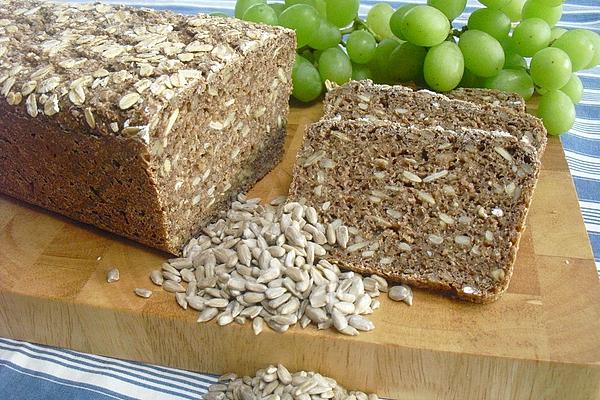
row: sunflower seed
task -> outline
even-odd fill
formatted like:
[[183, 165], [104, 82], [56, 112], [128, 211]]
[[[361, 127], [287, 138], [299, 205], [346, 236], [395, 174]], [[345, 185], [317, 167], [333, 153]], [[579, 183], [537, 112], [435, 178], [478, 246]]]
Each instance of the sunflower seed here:
[[189, 307], [195, 310], [200, 311], [204, 310], [206, 306], [205, 304], [206, 302], [202, 297], [193, 295], [194, 296], [190, 296], [186, 297], [187, 302]]
[[336, 229], [336, 241], [340, 246], [341, 248], [346, 249], [349, 238], [348, 228], [345, 226], [341, 226]]
[[197, 322], [206, 322], [211, 320], [217, 316], [219, 312], [218, 309], [214, 308], [205, 308], [204, 310], [200, 312]]
[[185, 288], [179, 283], [172, 280], [165, 280], [162, 285], [162, 287], [165, 291], [174, 293], [181, 292], [185, 292]]
[[342, 331], [344, 329], [348, 326], [348, 322], [344, 314], [336, 309], [334, 309], [331, 314], [332, 320], [334, 326], [338, 331]]
[[513, 161], [513, 158], [509, 152], [504, 148], [502, 147], [496, 146], [495, 148], [494, 146], [494, 151], [500, 155], [503, 158], [510, 163], [514, 162]]
[[422, 181], [422, 179], [417, 175], [409, 171], [405, 170], [402, 173], [403, 177], [410, 181], [417, 183], [421, 183]]
[[258, 335], [263, 331], [264, 327], [264, 321], [262, 317], [258, 316], [259, 317], [254, 318], [252, 322], [252, 324], [253, 330], [255, 335]]
[[153, 270], [149, 275], [151, 280], [154, 284], [158, 286], [162, 286], [164, 279], [162, 275], [161, 271], [157, 270]]
[[148, 298], [152, 295], [152, 291], [149, 290], [144, 288], [135, 288], [134, 291], [135, 294], [140, 297], [144, 298]]
[[229, 303], [230, 302], [226, 299], [222, 298], [213, 298], [211, 299], [206, 301], [205, 304], [207, 307], [220, 308], [225, 308]]
[[116, 268], [111, 268], [107, 273], [107, 282], [110, 283], [116, 282], [119, 281], [120, 277], [120, 274], [118, 269]]
[[359, 315], [353, 315], [348, 318], [348, 324], [358, 330], [367, 332], [373, 330], [375, 327], [372, 321], [369, 320]]
[[423, 178], [423, 182], [425, 183], [429, 183], [441, 178], [446, 177], [444, 176], [448, 175], [448, 171], [446, 170], [443, 170], [436, 172], [427, 176], [428, 177]]
[[96, 127], [96, 124], [94, 116], [91, 110], [89, 107], [84, 109], [84, 113], [85, 119], [89, 127], [93, 129]]
[[227, 312], [224, 312], [220, 314], [217, 319], [217, 323], [221, 326], [224, 326], [229, 324], [234, 321], [232, 320], [234, 319], [231, 314]]
[[175, 292], [176, 301], [179, 305], [181, 307], [185, 310], [187, 309], [188, 305], [188, 303], [186, 299], [186, 293], [178, 292], [176, 294]]
[[412, 293], [411, 289], [407, 286], [403, 285], [394, 286], [389, 289], [388, 296], [391, 300], [398, 301], [403, 301], [410, 305], [412, 304]]

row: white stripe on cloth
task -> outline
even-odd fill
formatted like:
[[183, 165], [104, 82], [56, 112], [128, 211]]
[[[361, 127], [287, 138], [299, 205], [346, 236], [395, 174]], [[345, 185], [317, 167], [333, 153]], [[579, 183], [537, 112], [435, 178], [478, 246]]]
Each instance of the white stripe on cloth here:
[[186, 389], [196, 390], [200, 386], [207, 387], [211, 384], [217, 381], [216, 377], [188, 371], [165, 367], [156, 367], [149, 365], [143, 364], [96, 355], [93, 356], [73, 351], [66, 352], [60, 349], [7, 339], [0, 339], [0, 344], [9, 345], [11, 344], [17, 348], [21, 346], [26, 346], [35, 351], [41, 351], [46, 352], [61, 358], [71, 359], [76, 362], [83, 362], [92, 364], [96, 366], [105, 368], [109, 366], [119, 372], [145, 378], [153, 378], [157, 379], [162, 378], [168, 379], [172, 383]]
[[[100, 362], [98, 367], [85, 366], [80, 362], [71, 361], [59, 356], [42, 355], [49, 360], [40, 359], [40, 352], [17, 346], [12, 346], [14, 350], [18, 350], [22, 352], [0, 349], [0, 359], [8, 361], [22, 368], [47, 374], [55, 377], [85, 384], [108, 388], [112, 391], [134, 398], [147, 399], [181, 400], [182, 398], [190, 399], [190, 390], [174, 387], [168, 379], [164, 379], [162, 384], [152, 383], [125, 373], [121, 373], [107, 370]], [[205, 389], [200, 390], [196, 386], [194, 391], [202, 393], [206, 391]], [[107, 376], [106, 373], [110, 373], [116, 376]], [[123, 379], [131, 380], [131, 382], [124, 381]]]

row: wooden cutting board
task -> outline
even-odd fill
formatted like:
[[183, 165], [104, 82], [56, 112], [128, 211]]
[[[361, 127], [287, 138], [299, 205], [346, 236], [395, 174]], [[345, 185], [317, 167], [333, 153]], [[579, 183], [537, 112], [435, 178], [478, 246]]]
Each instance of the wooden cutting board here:
[[[295, 328], [282, 335], [268, 330], [255, 338], [249, 325], [220, 327], [216, 323], [196, 324], [197, 312], [180, 310], [172, 296], [149, 283], [148, 272], [159, 267], [167, 255], [6, 197], [0, 197], [0, 336], [65, 347], [87, 352], [212, 373], [234, 371], [243, 375], [271, 363], [283, 363], [292, 370], [316, 370], [333, 377], [348, 387], [399, 399], [600, 399], [600, 286], [575, 192], [559, 140], [551, 138], [543, 162], [543, 170], [534, 197], [510, 288], [500, 301], [487, 305], [468, 304], [416, 289], [413, 307], [391, 302], [383, 295], [381, 308], [372, 315], [376, 330], [350, 338], [328, 331]], [[302, 141], [303, 125], [320, 118], [320, 105], [305, 108], [295, 107], [291, 110], [284, 162], [253, 189], [252, 194], [266, 199], [287, 192], [294, 156]], [[119, 283], [106, 284], [105, 272], [114, 265], [122, 271]], [[155, 290], [150, 300], [134, 296], [133, 289], [141, 286]]]

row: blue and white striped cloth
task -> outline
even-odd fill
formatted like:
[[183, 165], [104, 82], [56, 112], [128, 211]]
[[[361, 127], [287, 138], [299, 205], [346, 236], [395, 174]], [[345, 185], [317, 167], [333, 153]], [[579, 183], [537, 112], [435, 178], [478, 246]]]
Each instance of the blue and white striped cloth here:
[[[203, 374], [85, 354], [12, 340], [0, 338], [0, 399], [5, 400], [135, 399], [186, 400], [199, 399], [216, 377]], [[585, 93], [582, 101], [577, 107], [577, 120], [571, 132], [562, 136], [567, 159], [576, 187], [582, 212], [595, 255], [597, 268], [600, 272], [600, 68], [579, 73], [585, 87]], [[567, 28], [586, 28], [600, 33], [600, 0], [567, 0], [564, 9], [564, 14], [559, 26]], [[154, 1], [150, 0], [131, 0], [129, 4], [189, 13], [221, 11], [231, 14], [236, 1], [202, 0]], [[359, 12], [364, 16], [375, 1], [363, 0]], [[467, 13], [481, 6], [473, 0], [469, 0]], [[455, 21], [459, 24], [467, 22], [464, 16]], [[103, 0], [110, 3], [123, 3], [123, 0]], [[394, 1], [389, 3], [395, 8], [403, 3]], [[423, 3], [427, 0], [409, 0], [414, 3]]]

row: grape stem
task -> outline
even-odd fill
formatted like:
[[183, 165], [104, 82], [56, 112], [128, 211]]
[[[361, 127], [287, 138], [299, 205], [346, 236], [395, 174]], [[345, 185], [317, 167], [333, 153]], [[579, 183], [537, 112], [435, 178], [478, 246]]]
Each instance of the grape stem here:
[[370, 33], [379, 41], [382, 39], [372, 31], [368, 25], [364, 21], [357, 17], [354, 21], [352, 25], [346, 28], [340, 30], [340, 33], [343, 35], [349, 34], [356, 30], [363, 29], [367, 30]]
[[451, 29], [451, 30], [450, 34], [458, 38], [460, 38], [461, 35], [468, 30], [468, 26], [464, 26], [460, 29]]

